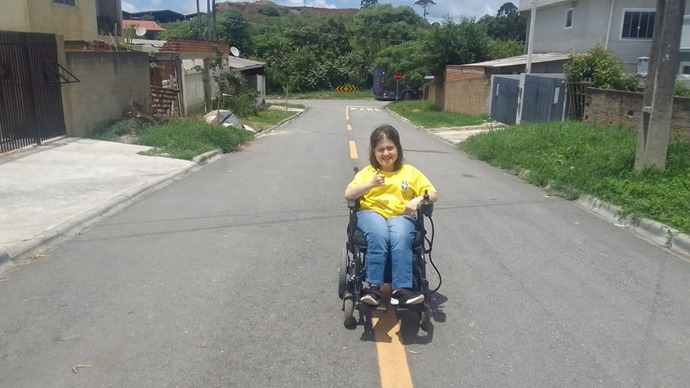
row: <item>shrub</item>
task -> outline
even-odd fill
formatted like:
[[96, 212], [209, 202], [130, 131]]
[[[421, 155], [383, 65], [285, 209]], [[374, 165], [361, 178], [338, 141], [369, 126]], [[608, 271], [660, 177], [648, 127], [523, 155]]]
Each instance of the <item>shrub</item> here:
[[597, 46], [586, 53], [571, 52], [570, 57], [570, 62], [564, 67], [566, 76], [569, 81], [578, 81], [586, 79], [592, 79], [594, 83], [594, 87], [605, 89], [612, 89], [632, 91], [638, 91], [640, 84], [640, 77], [637, 75], [626, 75], [626, 67], [618, 57], [613, 53], [604, 49], [600, 46]]

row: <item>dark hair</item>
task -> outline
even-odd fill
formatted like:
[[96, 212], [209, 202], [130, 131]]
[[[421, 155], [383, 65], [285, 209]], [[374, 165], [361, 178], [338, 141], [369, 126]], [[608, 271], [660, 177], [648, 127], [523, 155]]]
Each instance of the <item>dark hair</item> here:
[[396, 171], [400, 169], [404, 163], [403, 152], [398, 132], [392, 125], [384, 124], [378, 127], [372, 132], [370, 137], [369, 160], [371, 165], [376, 169], [380, 169], [381, 167], [375, 156], [375, 148], [378, 143], [385, 138], [391, 140], [394, 144], [397, 150], [397, 158], [394, 165], [394, 170]]

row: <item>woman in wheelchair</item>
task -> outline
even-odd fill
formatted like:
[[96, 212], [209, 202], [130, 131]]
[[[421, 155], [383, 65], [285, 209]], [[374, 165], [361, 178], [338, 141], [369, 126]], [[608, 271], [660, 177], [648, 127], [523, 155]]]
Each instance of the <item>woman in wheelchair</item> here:
[[437, 192], [426, 176], [412, 165], [404, 164], [403, 151], [397, 130], [389, 125], [381, 125], [373, 131], [370, 137], [369, 159], [370, 165], [358, 172], [345, 191], [345, 200], [360, 200], [360, 209], [357, 214], [357, 228], [363, 232], [367, 242], [366, 279], [367, 287], [363, 289], [360, 302], [375, 306], [379, 305], [383, 296], [380, 288], [384, 283], [386, 261], [390, 257], [392, 270], [391, 305], [410, 305], [424, 303], [424, 296], [421, 292], [413, 290], [412, 257], [413, 241], [416, 233], [414, 216], [426, 192], [432, 202], [437, 202]]

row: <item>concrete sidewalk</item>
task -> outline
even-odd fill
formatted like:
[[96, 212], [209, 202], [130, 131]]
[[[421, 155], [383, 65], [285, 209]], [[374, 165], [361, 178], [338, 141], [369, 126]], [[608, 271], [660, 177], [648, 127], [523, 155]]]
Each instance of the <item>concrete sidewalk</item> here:
[[85, 228], [122, 209], [142, 197], [200, 168], [219, 152], [210, 153], [189, 161], [162, 157], [139, 155], [151, 147], [79, 138], [65, 138], [29, 149], [0, 156], [0, 270], [19, 259], [40, 254], [70, 240]]

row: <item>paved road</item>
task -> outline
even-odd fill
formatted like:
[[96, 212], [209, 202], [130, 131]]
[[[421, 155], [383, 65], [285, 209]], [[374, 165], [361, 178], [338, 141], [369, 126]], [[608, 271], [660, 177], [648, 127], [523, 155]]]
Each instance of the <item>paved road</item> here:
[[[395, 328], [404, 346], [405, 364], [415, 387], [486, 386], [585, 386], [589, 387], [683, 386], [690, 376], [689, 264], [567, 201], [549, 196], [516, 178], [467, 157], [450, 146], [390, 116], [377, 101], [313, 101], [309, 110], [291, 123], [253, 142], [245, 151], [229, 154], [147, 197], [29, 265], [5, 274], [0, 280], [0, 387], [124, 387], [259, 387], [377, 387], [380, 375], [391, 371], [379, 363], [377, 348], [386, 345], [362, 329], [343, 329], [336, 290], [336, 259], [344, 244], [347, 213], [342, 194], [355, 166], [365, 166], [369, 131], [385, 121], [401, 130], [405, 158], [427, 174], [441, 194], [434, 216], [436, 231], [433, 257], [443, 273], [443, 287], [434, 297], [433, 331], [421, 332], [411, 318], [403, 315]], [[348, 141], [355, 140], [360, 159], [351, 160]]]

